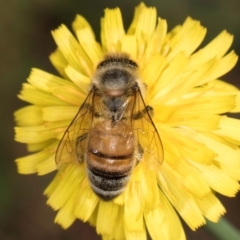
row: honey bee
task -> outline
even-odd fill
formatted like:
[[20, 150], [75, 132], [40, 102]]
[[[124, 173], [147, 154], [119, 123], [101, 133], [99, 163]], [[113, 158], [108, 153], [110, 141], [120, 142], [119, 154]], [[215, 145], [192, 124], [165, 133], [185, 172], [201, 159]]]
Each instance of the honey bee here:
[[145, 104], [142, 93], [144, 86], [141, 82], [138, 75], [138, 65], [125, 54], [111, 54], [106, 56], [98, 65], [92, 79], [90, 91], [75, 117], [67, 129], [60, 142], [56, 154], [56, 162], [58, 169], [70, 161], [81, 164], [85, 161], [87, 174], [92, 190], [103, 200], [108, 201], [120, 195], [124, 190], [131, 176], [132, 171], [139, 162], [145, 153], [147, 159], [152, 159], [161, 163], [163, 160], [163, 149], [160, 137], [151, 117], [153, 113], [153, 108]]

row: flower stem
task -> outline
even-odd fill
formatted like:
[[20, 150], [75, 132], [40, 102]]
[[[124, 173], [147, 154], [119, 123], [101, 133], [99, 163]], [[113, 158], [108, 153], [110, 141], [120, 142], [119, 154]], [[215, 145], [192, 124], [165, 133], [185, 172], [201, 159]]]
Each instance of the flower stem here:
[[239, 240], [240, 238], [240, 231], [224, 218], [221, 218], [219, 222], [218, 223], [214, 223], [207, 220], [207, 224], [205, 227], [208, 232], [217, 239], [220, 240], [230, 240], [228, 239], [235, 240]]

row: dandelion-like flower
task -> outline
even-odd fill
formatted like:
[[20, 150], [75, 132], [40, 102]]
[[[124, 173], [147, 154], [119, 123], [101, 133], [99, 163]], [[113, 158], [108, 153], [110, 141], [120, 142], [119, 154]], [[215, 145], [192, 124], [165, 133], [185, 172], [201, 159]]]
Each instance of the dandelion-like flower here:
[[193, 231], [205, 223], [205, 219], [215, 222], [225, 213], [225, 209], [214, 193], [216, 192], [233, 198], [239, 189], [240, 171], [240, 121], [227, 116], [226, 112], [240, 112], [239, 89], [218, 79], [236, 65], [237, 57], [233, 51], [227, 52], [234, 38], [224, 30], [206, 46], [198, 48], [205, 36], [206, 30], [199, 22], [189, 18], [181, 25], [168, 32], [166, 21], [157, 17], [156, 8], [147, 8], [142, 2], [135, 10], [134, 18], [126, 33], [123, 26], [120, 9], [106, 9], [105, 14], [101, 21], [101, 43], [97, 42], [89, 24], [82, 16], [78, 15], [72, 25], [75, 36], [63, 25], [51, 33], [58, 47], [49, 58], [62, 77], [59, 77], [38, 69], [33, 69], [27, 83], [25, 82], [19, 98], [31, 104], [15, 112], [16, 126], [16, 140], [27, 144], [28, 150], [35, 153], [16, 160], [19, 173], [44, 175], [56, 170], [55, 154], [60, 140], [89, 93], [93, 72], [107, 53], [127, 53], [132, 60], [137, 63], [141, 81], [147, 86], [144, 98], [145, 103], [153, 108], [154, 112], [152, 119], [161, 137], [165, 159], [161, 165], [148, 164], [148, 159], [144, 155], [132, 172], [129, 182], [121, 195], [109, 201], [104, 201], [93, 192], [87, 176], [85, 163], [77, 164], [68, 160], [63, 172], [59, 171], [44, 193], [48, 198], [47, 202], [53, 209], [58, 211], [55, 221], [67, 229], [77, 219], [89, 222], [104, 239], [146, 239], [147, 230], [153, 239], [186, 239], [177, 212]]

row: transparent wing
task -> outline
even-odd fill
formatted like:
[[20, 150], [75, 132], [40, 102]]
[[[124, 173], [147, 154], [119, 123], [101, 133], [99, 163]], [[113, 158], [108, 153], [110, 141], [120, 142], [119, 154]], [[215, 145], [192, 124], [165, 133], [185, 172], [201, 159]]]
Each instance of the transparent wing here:
[[144, 100], [141, 93], [140, 89], [138, 89], [134, 97], [132, 109], [133, 109], [132, 118], [132, 128], [134, 132], [140, 146], [143, 149], [145, 158], [148, 162], [156, 163], [160, 163], [161, 164], [164, 158], [164, 153], [162, 144], [160, 136], [156, 127], [151, 117], [151, 114], [153, 114], [153, 109], [145, 104]]
[[84, 159], [84, 153], [86, 148], [86, 144], [89, 130], [93, 127], [94, 114], [96, 113], [96, 108], [99, 108], [97, 96], [95, 96], [93, 90], [91, 90], [78, 112], [65, 132], [59, 144], [56, 152], [55, 159], [57, 166], [59, 170], [63, 168], [66, 164], [70, 162], [81, 163]]

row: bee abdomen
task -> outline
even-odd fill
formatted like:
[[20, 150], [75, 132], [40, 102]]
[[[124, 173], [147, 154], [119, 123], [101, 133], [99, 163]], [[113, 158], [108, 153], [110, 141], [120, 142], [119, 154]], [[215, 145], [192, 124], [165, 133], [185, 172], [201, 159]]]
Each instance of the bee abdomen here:
[[122, 193], [129, 179], [129, 176], [116, 177], [110, 177], [102, 176], [93, 172], [89, 170], [88, 171], [88, 176], [90, 180], [91, 186], [94, 192], [102, 199], [106, 201], [110, 200], [116, 197]]
[[85, 156], [88, 173], [88, 177], [93, 190], [98, 196], [104, 200], [110, 200], [118, 196], [125, 189], [131, 174], [132, 169], [136, 164], [136, 145], [133, 132], [132, 132], [131, 128], [121, 121], [115, 122], [111, 120], [101, 122], [94, 127], [89, 133], [86, 156]]
[[133, 166], [133, 154], [114, 156], [110, 156], [106, 154], [104, 154], [98, 151], [99, 152], [94, 152], [93, 150], [89, 149], [87, 156], [88, 162], [87, 160], [88, 169], [100, 175], [110, 177], [119, 177], [127, 175], [131, 170]]
[[88, 176], [93, 190], [98, 196], [104, 200], [110, 200], [118, 196], [124, 189], [129, 179], [129, 177], [133, 167], [134, 167], [133, 154], [116, 156], [108, 156], [104, 154], [100, 153], [95, 153], [90, 149], [87, 154], [87, 161]]

